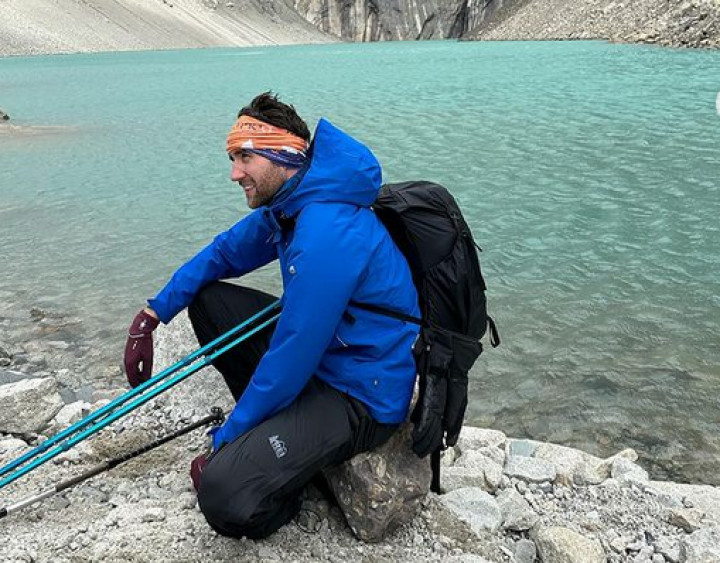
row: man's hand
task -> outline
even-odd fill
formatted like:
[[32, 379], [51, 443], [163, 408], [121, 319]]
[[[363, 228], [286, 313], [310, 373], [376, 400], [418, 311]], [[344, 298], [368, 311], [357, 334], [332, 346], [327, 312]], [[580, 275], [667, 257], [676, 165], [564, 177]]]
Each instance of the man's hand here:
[[206, 454], [202, 454], [193, 459], [191, 463], [190, 474], [191, 479], [196, 492], [199, 492], [200, 486], [201, 476], [208, 462]]
[[153, 354], [153, 346], [152, 333], [158, 325], [159, 321], [155, 313], [149, 308], [144, 308], [135, 318], [130, 327], [124, 355], [124, 364], [128, 382], [133, 388], [148, 380], [152, 374]]

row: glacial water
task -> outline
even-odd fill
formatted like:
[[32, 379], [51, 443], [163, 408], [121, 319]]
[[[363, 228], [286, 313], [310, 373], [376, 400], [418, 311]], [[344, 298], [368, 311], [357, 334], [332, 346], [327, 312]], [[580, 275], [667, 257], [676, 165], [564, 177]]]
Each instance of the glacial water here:
[[[153, 295], [180, 263], [247, 212], [241, 191], [230, 182], [224, 138], [240, 106], [268, 88], [281, 93], [312, 124], [322, 115], [369, 144], [383, 164], [387, 182], [426, 177], [449, 186], [460, 201], [481, 247], [491, 309], [501, 329], [504, 345], [483, 355], [474, 369], [469, 420], [515, 435], [564, 443], [604, 455], [634, 446], [655, 476], [720, 484], [720, 116], [715, 104], [720, 88], [720, 53], [594, 43], [476, 43], [428, 42], [105, 54], [0, 59], [0, 108], [12, 116], [11, 126], [0, 124], [0, 346], [38, 349], [49, 345], [85, 363], [88, 381], [107, 364], [116, 378], [127, 325], [146, 297]], [[250, 276], [249, 283], [279, 292], [279, 279], [273, 267]]]

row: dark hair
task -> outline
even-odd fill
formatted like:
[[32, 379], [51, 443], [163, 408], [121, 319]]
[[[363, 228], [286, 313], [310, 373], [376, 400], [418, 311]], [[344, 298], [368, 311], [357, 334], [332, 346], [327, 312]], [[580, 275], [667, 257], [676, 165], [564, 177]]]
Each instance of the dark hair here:
[[248, 106], [243, 107], [238, 114], [238, 117], [245, 115], [258, 119], [272, 125], [283, 128], [309, 142], [310, 142], [311, 136], [308, 126], [298, 115], [292, 105], [285, 104], [278, 99], [278, 95], [269, 91], [261, 94], [255, 97]]

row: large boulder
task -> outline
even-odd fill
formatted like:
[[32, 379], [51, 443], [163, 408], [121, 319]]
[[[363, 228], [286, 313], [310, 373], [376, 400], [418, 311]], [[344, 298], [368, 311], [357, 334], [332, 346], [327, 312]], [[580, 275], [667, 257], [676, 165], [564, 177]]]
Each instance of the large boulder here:
[[51, 378], [36, 378], [0, 385], [0, 432], [14, 434], [28, 434], [37, 433], [44, 429], [48, 423], [61, 410], [63, 401], [57, 390], [57, 382]]
[[359, 539], [370, 542], [381, 541], [386, 535], [414, 518], [421, 508], [421, 502], [428, 493], [432, 474], [428, 457], [422, 460], [412, 452], [411, 424], [404, 424], [388, 442], [372, 451], [360, 454], [339, 466], [326, 471], [325, 475], [352, 530]]

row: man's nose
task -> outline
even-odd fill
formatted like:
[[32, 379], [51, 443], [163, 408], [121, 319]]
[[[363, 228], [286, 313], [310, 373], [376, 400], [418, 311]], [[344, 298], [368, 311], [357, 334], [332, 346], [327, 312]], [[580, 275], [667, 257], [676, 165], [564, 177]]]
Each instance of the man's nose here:
[[231, 180], [234, 182], [238, 182], [242, 180], [246, 175], [242, 163], [237, 162], [233, 162], [231, 168]]

